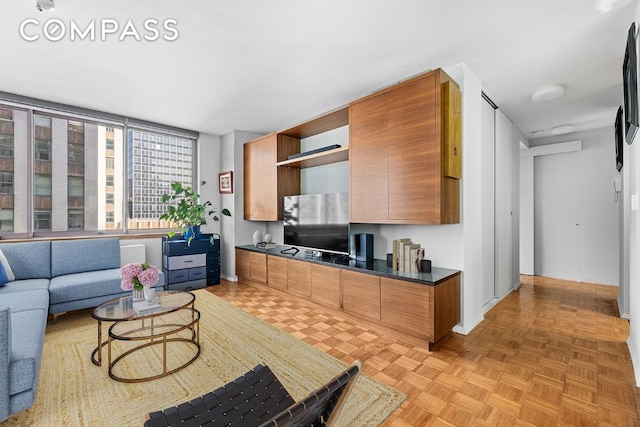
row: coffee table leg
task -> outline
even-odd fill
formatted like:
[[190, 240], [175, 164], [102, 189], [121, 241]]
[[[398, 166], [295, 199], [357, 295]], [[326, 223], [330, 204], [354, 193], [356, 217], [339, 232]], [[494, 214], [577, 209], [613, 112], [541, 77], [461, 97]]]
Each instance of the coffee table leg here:
[[98, 320], [97, 333], [98, 341], [96, 349], [97, 355], [97, 366], [101, 366], [102, 358], [102, 329], [101, 322], [102, 321]]

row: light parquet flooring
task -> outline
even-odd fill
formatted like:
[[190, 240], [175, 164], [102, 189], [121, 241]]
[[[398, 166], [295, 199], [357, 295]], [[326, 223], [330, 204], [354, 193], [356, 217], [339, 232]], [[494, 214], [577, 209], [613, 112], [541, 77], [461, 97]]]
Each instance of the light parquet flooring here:
[[427, 343], [362, 321], [342, 313], [251, 282], [224, 283], [207, 289], [231, 303], [348, 363], [357, 358], [363, 360], [364, 372], [404, 392], [409, 397], [386, 422], [384, 426], [501, 426], [526, 425], [543, 426], [568, 425], [575, 426], [610, 425], [615, 426], [640, 425], [638, 410], [640, 391], [634, 384], [634, 375], [626, 341], [629, 330], [628, 321], [618, 318], [616, 302], [618, 288], [529, 276], [521, 276], [522, 285], [485, 314], [485, 320], [468, 335], [450, 334], [428, 351]]

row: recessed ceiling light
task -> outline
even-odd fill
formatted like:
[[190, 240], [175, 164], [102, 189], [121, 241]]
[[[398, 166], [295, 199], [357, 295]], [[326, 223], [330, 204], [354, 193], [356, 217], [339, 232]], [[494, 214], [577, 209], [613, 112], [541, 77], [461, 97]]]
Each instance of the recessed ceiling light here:
[[55, 10], [55, 5], [53, 0], [36, 0], [36, 6], [37, 10], [41, 11], [51, 11]]
[[536, 130], [531, 132], [531, 137], [539, 137], [545, 134], [546, 132], [546, 130]]
[[629, 0], [595, 0], [595, 6], [596, 11], [602, 14], [608, 13], [617, 7], [623, 6], [629, 2]]
[[557, 85], [550, 85], [546, 86], [536, 89], [531, 95], [531, 101], [536, 102], [545, 101], [561, 97], [564, 93], [564, 89], [563, 86]]
[[552, 135], [561, 135], [573, 132], [575, 128], [573, 125], [563, 125], [552, 128], [549, 133]]

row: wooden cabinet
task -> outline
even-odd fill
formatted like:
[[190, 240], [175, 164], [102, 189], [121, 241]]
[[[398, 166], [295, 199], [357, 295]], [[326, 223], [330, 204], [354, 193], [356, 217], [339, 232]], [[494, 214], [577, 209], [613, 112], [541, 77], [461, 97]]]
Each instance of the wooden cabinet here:
[[287, 290], [288, 272], [287, 263], [287, 259], [281, 257], [267, 256], [268, 286], [285, 291]]
[[437, 284], [432, 285], [381, 276], [371, 273], [350, 270], [332, 264], [324, 265], [319, 263], [256, 252], [249, 250], [236, 249], [236, 271], [239, 278], [267, 284], [271, 287], [342, 311], [346, 313], [365, 320], [372, 321], [415, 337], [434, 343], [449, 333], [454, 326], [460, 322], [460, 275], [453, 273]]
[[298, 138], [273, 133], [248, 142], [244, 146], [244, 219], [249, 220], [275, 221], [282, 219], [283, 199], [284, 195], [295, 195], [300, 194], [300, 174], [298, 169], [285, 167], [277, 168], [276, 163], [287, 159], [289, 155], [300, 152], [300, 142]]
[[343, 308], [345, 312], [367, 319], [378, 321], [380, 320], [380, 277], [372, 275], [354, 272], [346, 270], [341, 270], [341, 276], [343, 299]]
[[410, 282], [395, 279], [381, 278], [381, 320], [383, 324], [397, 330], [435, 343], [448, 333], [460, 320], [460, 276], [455, 276], [435, 286], [425, 286]]
[[307, 262], [288, 259], [287, 262], [288, 275], [287, 288], [289, 292], [295, 295], [307, 298], [311, 297], [311, 264]]
[[335, 308], [342, 308], [341, 287], [341, 280], [340, 276], [341, 270], [337, 268], [319, 265], [311, 264], [311, 300], [324, 305]]
[[235, 253], [236, 255], [236, 274], [239, 278], [251, 280], [262, 283], [267, 283], [267, 256], [264, 254], [236, 249]]
[[[451, 109], [460, 108], [460, 103], [455, 102], [459, 89], [442, 70], [438, 69], [403, 82], [350, 104], [350, 180], [351, 222], [423, 224], [459, 223], [459, 181], [456, 177], [456, 161], [461, 161], [460, 144], [447, 144], [444, 138], [457, 138], [461, 124], [461, 114]], [[442, 97], [443, 83], [448, 95]], [[445, 148], [449, 149], [452, 155], [445, 155]], [[443, 164], [446, 156], [447, 167]], [[445, 124], [448, 130], [444, 132]]]
[[399, 280], [382, 278], [381, 283], [381, 320], [384, 325], [420, 338], [433, 339], [433, 310], [432, 287]]

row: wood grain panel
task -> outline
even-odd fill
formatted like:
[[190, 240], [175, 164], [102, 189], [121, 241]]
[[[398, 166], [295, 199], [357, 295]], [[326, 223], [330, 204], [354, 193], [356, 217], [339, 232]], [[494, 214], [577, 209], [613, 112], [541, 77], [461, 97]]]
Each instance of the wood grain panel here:
[[354, 272], [346, 270], [341, 270], [341, 278], [343, 298], [343, 308], [345, 312], [367, 319], [378, 321], [380, 320], [380, 278], [377, 276]]
[[438, 213], [440, 192], [440, 181], [439, 142], [437, 138], [439, 127], [436, 105], [436, 74], [430, 74], [410, 84], [404, 85], [390, 95], [389, 120], [389, 220], [424, 223], [439, 223]]
[[269, 286], [278, 289], [285, 291], [287, 290], [288, 271], [287, 266], [287, 259], [281, 257], [267, 255], [268, 278], [267, 282]]
[[350, 142], [349, 147], [350, 169], [350, 210], [351, 222], [379, 222], [384, 221], [389, 217], [387, 212], [389, 201], [388, 185], [387, 118], [387, 95], [382, 95], [357, 102], [350, 105]]
[[340, 269], [315, 264], [311, 264], [311, 300], [330, 307], [341, 308], [342, 304], [341, 291], [341, 280]]
[[288, 259], [287, 261], [288, 277], [288, 292], [298, 296], [307, 297], [307, 298], [311, 296], [311, 264], [307, 262]]
[[239, 278], [251, 280], [251, 267], [249, 253], [248, 251], [236, 249], [235, 251], [236, 265], [236, 274]]
[[249, 252], [250, 261], [251, 267], [251, 280], [262, 283], [267, 283], [267, 265], [266, 254], [259, 253], [255, 252]]
[[434, 337], [434, 325], [431, 298], [432, 287], [393, 279], [381, 278], [381, 320], [383, 324], [399, 331], [421, 338], [433, 341]]
[[277, 136], [273, 133], [249, 142], [244, 145], [244, 220], [277, 220], [277, 187], [278, 183], [276, 165], [276, 150]]
[[450, 332], [453, 327], [460, 322], [460, 276], [458, 275], [448, 280], [433, 287], [433, 297], [434, 329], [434, 343]]
[[312, 136], [331, 130], [348, 125], [349, 123], [349, 118], [348, 107], [344, 107], [316, 118], [284, 131], [281, 134], [295, 137], [300, 139]]
[[[283, 220], [284, 196], [300, 194], [300, 171], [296, 168], [278, 167], [274, 165], [277, 170], [277, 196], [273, 202], [276, 206], [276, 220]], [[277, 139], [277, 151], [276, 162], [287, 160], [289, 155], [299, 153], [300, 151], [300, 140], [297, 138], [278, 134]]]
[[442, 84], [442, 105], [443, 127], [444, 150], [443, 154], [444, 158], [444, 176], [454, 178], [460, 179], [462, 170], [462, 126], [461, 119], [462, 109], [460, 88], [452, 81], [447, 81]]

